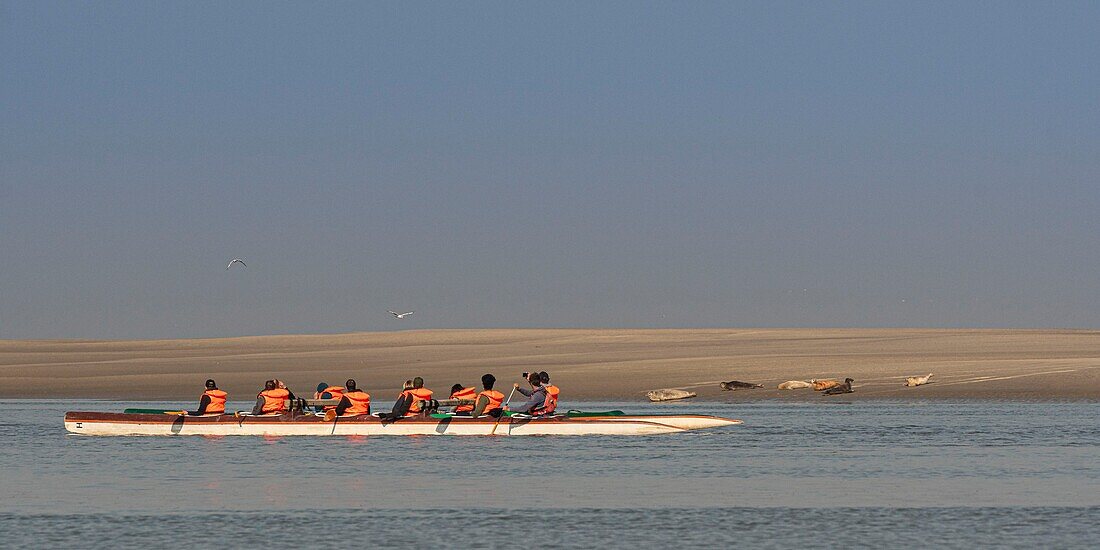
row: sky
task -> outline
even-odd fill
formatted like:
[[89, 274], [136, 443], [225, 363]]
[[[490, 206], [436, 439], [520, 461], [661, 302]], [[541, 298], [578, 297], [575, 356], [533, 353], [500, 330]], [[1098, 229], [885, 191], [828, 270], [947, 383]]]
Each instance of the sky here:
[[[0, 338], [170, 338], [442, 328], [523, 327], [1099, 327], [1100, 315], [1100, 4], [1069, 2], [325, 2], [0, 2]], [[386, 310], [416, 311], [397, 321]], [[248, 267], [224, 268], [238, 256]]]

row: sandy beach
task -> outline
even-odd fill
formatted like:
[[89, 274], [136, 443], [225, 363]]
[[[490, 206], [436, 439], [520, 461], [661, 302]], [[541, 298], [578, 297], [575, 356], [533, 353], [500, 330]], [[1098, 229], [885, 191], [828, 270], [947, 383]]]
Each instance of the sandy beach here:
[[[211, 376], [236, 400], [255, 395], [266, 378], [281, 378], [300, 394], [310, 393], [319, 381], [339, 383], [352, 376], [381, 402], [395, 395], [403, 380], [419, 375], [438, 393], [444, 393], [455, 383], [475, 385], [484, 372], [498, 376], [498, 388], [520, 380], [521, 371], [547, 370], [567, 400], [645, 400], [645, 391], [660, 388], [678, 388], [698, 392], [698, 400], [731, 401], [761, 399], [821, 400], [823, 395], [809, 390], [777, 390], [781, 381], [852, 377], [856, 392], [837, 399], [947, 399], [1092, 400], [1100, 398], [1100, 331], [1078, 330], [797, 329], [577, 330], [572, 329], [437, 330], [316, 335], [292, 335], [210, 339], [120, 341], [0, 340], [0, 398], [100, 398], [136, 400], [191, 399], [201, 393], [203, 381]], [[765, 389], [722, 391], [718, 382], [736, 380], [765, 384]], [[913, 388], [904, 387], [905, 377], [935, 373], [930, 384]]]

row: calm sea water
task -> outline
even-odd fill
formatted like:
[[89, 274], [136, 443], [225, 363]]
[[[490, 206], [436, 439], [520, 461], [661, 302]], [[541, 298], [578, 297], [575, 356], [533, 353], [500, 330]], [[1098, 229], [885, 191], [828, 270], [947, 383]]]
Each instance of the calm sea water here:
[[744, 426], [665, 436], [468, 438], [452, 437], [316, 438], [95, 437], [66, 435], [61, 421], [65, 410], [109, 410], [182, 404], [149, 403], [0, 401], [0, 537], [8, 546], [125, 546], [254, 547], [271, 538], [299, 545], [342, 539], [357, 540], [369, 547], [456, 546], [487, 547], [529, 546], [534, 538], [550, 547], [710, 546], [737, 544], [765, 547], [820, 546], [1091, 547], [1100, 539], [1100, 404], [972, 403], [760, 403], [737, 405], [693, 402], [661, 406], [598, 403], [568, 406], [590, 410], [617, 408], [635, 412], [705, 412], [745, 420]]

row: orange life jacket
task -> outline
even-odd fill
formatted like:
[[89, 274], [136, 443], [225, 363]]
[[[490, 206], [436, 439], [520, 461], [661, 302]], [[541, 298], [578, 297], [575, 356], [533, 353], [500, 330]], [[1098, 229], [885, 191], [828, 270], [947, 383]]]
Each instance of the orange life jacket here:
[[[450, 396], [451, 399], [460, 399], [467, 400], [476, 399], [476, 389], [473, 387], [469, 387], [453, 392]], [[459, 405], [455, 408], [455, 412], [471, 412], [474, 408], [474, 404], [468, 405]]]
[[264, 390], [257, 395], [265, 400], [261, 412], [264, 414], [276, 412], [287, 412], [286, 400], [288, 399], [290, 394], [288, 390], [280, 388], [269, 390]]
[[406, 416], [417, 414], [421, 411], [420, 402], [422, 400], [427, 400], [432, 398], [433, 392], [425, 388], [415, 388], [413, 389], [405, 390], [401, 395], [412, 395], [413, 397], [409, 410]]
[[543, 404], [532, 412], [536, 414], [541, 415], [548, 415], [553, 413], [556, 408], [560, 391], [556, 386], [550, 385], [544, 386], [546, 393], [546, 397]]
[[487, 413], [491, 410], [501, 408], [505, 397], [503, 393], [493, 390], [484, 390], [478, 394], [478, 400], [482, 396], [487, 397], [488, 403], [484, 409], [484, 412]]
[[370, 395], [360, 389], [345, 393], [343, 397], [346, 397], [352, 405], [346, 409], [343, 416], [353, 416], [366, 414], [370, 414]]
[[227, 396], [226, 392], [219, 389], [208, 389], [204, 391], [203, 395], [208, 396], [210, 400], [205, 410], [205, 414], [212, 414], [217, 413], [222, 415], [225, 411], [225, 405]]
[[317, 399], [322, 399], [322, 394], [327, 392], [331, 394], [333, 399], [339, 399], [344, 396], [347, 391], [344, 387], [338, 386], [329, 386], [317, 393]]
[[[339, 386], [330, 386], [325, 388], [321, 391], [316, 393], [316, 399], [322, 399], [322, 395], [327, 392], [331, 394], [332, 399], [341, 399], [346, 393], [346, 388]], [[322, 410], [326, 410], [334, 409], [336, 406], [324, 406]]]

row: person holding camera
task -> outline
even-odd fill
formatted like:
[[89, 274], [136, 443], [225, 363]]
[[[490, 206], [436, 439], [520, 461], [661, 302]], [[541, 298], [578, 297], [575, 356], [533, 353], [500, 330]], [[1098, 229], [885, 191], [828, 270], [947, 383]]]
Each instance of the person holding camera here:
[[525, 373], [522, 374], [528, 381], [531, 386], [530, 390], [523, 388], [516, 382], [513, 387], [529, 399], [526, 402], [515, 407], [509, 407], [509, 411], [518, 413], [533, 414], [537, 414], [539, 409], [546, 403], [547, 394], [546, 390], [542, 385], [540, 373]]

